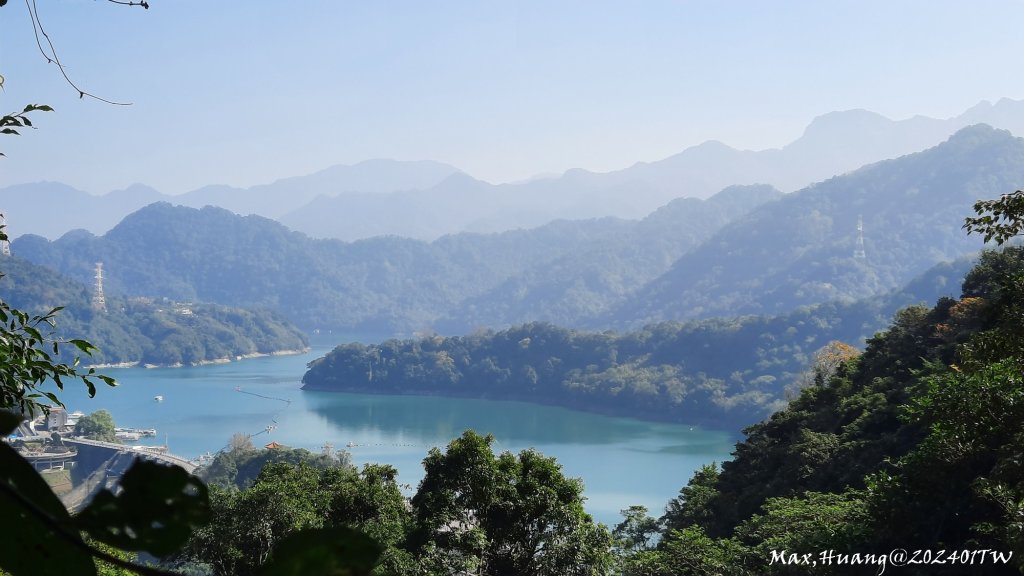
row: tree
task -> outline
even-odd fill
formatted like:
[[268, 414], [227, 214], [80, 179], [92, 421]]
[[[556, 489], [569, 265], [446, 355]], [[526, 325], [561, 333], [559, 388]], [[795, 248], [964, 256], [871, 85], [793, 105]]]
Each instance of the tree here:
[[999, 199], [991, 200], [982, 200], [975, 203], [973, 209], [979, 216], [966, 218], [964, 226], [968, 233], [978, 233], [983, 235], [985, 243], [995, 239], [996, 245], [1001, 245], [1024, 232], [1024, 190], [1018, 190], [1014, 192], [1002, 195]]
[[684, 529], [670, 531], [655, 550], [640, 552], [627, 558], [624, 563], [623, 572], [624, 576], [747, 576], [753, 574], [744, 566], [744, 554], [747, 550], [732, 539], [712, 539], [698, 526], [690, 526]]
[[612, 533], [616, 539], [618, 547], [628, 554], [651, 549], [653, 542], [659, 531], [658, 521], [649, 515], [647, 507], [640, 505], [633, 505], [619, 512], [624, 518], [622, 522], [616, 525]]
[[496, 457], [491, 448], [494, 438], [467, 430], [461, 437], [452, 441], [445, 452], [433, 448], [424, 461], [426, 473], [412, 502], [417, 514], [416, 527], [411, 539], [414, 550], [431, 570], [449, 573], [467, 571], [500, 576], [603, 574], [610, 566], [610, 535], [604, 525], [596, 525], [583, 509], [582, 482], [565, 477], [556, 461], [533, 450], [525, 450], [516, 455], [506, 452]]
[[231, 439], [229, 441], [229, 452], [239, 452], [243, 453], [255, 450], [250, 434], [240, 433], [240, 432], [232, 435]]
[[99, 410], [90, 414], [80, 418], [75, 427], [75, 434], [89, 439], [108, 442], [116, 442], [118, 441], [115, 435], [115, 424], [111, 414], [105, 410]]
[[834, 376], [843, 364], [859, 356], [860, 352], [857, 348], [837, 340], [833, 340], [815, 352], [812, 362], [806, 371], [798, 377], [797, 384], [800, 389], [814, 385], [821, 386]]
[[679, 495], [671, 500], [666, 507], [666, 511], [660, 520], [664, 527], [666, 532], [673, 530], [681, 530], [692, 525], [700, 526], [706, 529], [714, 513], [711, 507], [713, 501], [718, 492], [716, 485], [720, 471], [716, 463], [704, 465], [694, 473], [687, 485], [681, 489]]

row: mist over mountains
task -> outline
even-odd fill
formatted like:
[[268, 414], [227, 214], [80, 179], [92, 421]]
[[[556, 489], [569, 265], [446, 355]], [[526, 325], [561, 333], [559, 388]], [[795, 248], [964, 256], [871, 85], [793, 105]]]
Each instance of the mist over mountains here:
[[[694, 210], [656, 212], [648, 223], [609, 218], [578, 221], [557, 221], [538, 228], [485, 235], [468, 233], [446, 236], [430, 243], [399, 237], [378, 237], [351, 243], [310, 238], [269, 219], [256, 216], [241, 217], [221, 208], [194, 209], [157, 202], [130, 215], [102, 237], [78, 230], [52, 242], [29, 234], [14, 240], [12, 252], [87, 283], [92, 274], [93, 262], [104, 261], [107, 289], [125, 294], [166, 296], [175, 300], [225, 302], [279, 310], [302, 327], [387, 335], [432, 329], [437, 320], [460, 308], [468, 301], [532, 269], [561, 261], [577, 266], [575, 255], [591, 253], [589, 263], [596, 273], [635, 274], [636, 278], [625, 281], [636, 285], [665, 271], [681, 251], [741, 214], [780, 194], [762, 186], [724, 192], [722, 200], [687, 200]], [[638, 253], [646, 245], [646, 260], [631, 261], [622, 269], [620, 254]], [[635, 233], [636, 229], [659, 230], [661, 236]], [[621, 292], [599, 295], [611, 303]], [[592, 252], [603, 247], [615, 247], [606, 255]]]
[[[103, 260], [109, 289], [124, 294], [264, 307], [280, 311], [299, 326], [387, 336], [437, 330], [450, 334], [541, 321], [591, 329], [632, 328], [649, 322], [747, 314], [778, 315], [805, 305], [829, 301], [851, 302], [897, 289], [932, 266], [978, 250], [981, 241], [964, 235], [960, 225], [976, 199], [996, 197], [1024, 180], [1024, 140], [982, 124], [961, 130], [947, 141], [923, 152], [881, 162], [786, 195], [766, 186], [731, 187], [708, 200], [678, 199], [641, 220], [603, 219], [558, 221], [533, 229], [492, 234], [456, 233], [431, 242], [385, 236], [354, 242], [314, 239], [261, 216], [242, 217], [220, 208], [195, 209], [160, 203], [138, 210], [101, 237], [80, 231], [53, 241], [29, 235], [18, 238], [11, 247], [17, 255], [88, 283], [94, 262]], [[854, 258], [857, 218], [864, 219], [866, 258]]]
[[279, 220], [288, 227], [314, 237], [354, 240], [386, 234], [426, 240], [461, 232], [494, 232], [537, 227], [557, 219], [584, 219], [606, 217], [640, 219], [676, 198], [707, 198], [730, 185], [768, 184], [786, 193], [873, 162], [916, 152], [938, 143], [964, 126], [983, 122], [1024, 135], [1024, 102], [1004, 99], [994, 104], [984, 102], [956, 117], [942, 120], [919, 116], [897, 122], [864, 110], [834, 112], [815, 118], [800, 138], [781, 148], [758, 151], [737, 150], [717, 141], [706, 142], [664, 159], [602, 174], [573, 169], [558, 177], [539, 178], [519, 183], [495, 185], [475, 179], [442, 162], [372, 160], [349, 166], [336, 166], [311, 174], [244, 189], [212, 185], [177, 196], [165, 195], [141, 184], [97, 197], [59, 183], [46, 182], [11, 186], [0, 190], [0, 207], [7, 216], [12, 237], [30, 233], [54, 239], [75, 228], [102, 235], [128, 214], [157, 200], [194, 207], [219, 206], [241, 215], [254, 214]]

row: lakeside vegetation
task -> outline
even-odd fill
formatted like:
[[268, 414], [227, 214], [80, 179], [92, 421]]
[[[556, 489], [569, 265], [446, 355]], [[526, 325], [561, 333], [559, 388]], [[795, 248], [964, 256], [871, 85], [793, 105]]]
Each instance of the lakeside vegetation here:
[[500, 331], [483, 331], [467, 336], [388, 340], [378, 344], [347, 343], [312, 362], [302, 381], [306, 389], [387, 394], [415, 394], [517, 400], [543, 403], [607, 414], [736, 429], [763, 418], [781, 407], [808, 379], [817, 355], [838, 341], [859, 345], [887, 325], [889, 317], [903, 306], [934, 300], [953, 291], [951, 284], [963, 278], [975, 260], [968, 258], [935, 267], [902, 289], [883, 296], [850, 303], [835, 302], [806, 307], [781, 316], [656, 323], [634, 332], [585, 332], [538, 322]]
[[[92, 364], [136, 364], [162, 366], [179, 366], [231, 360], [251, 355], [304, 350], [309, 347], [307, 337], [280, 314], [266, 310], [248, 310], [207, 303], [190, 303], [106, 295], [106, 311], [98, 311], [93, 307], [91, 288], [66, 278], [51, 270], [15, 257], [3, 258], [4, 277], [0, 279], [0, 294], [5, 302], [29, 312], [43, 313], [61, 306], [57, 334], [87, 340], [98, 348], [87, 360]], [[64, 360], [72, 359], [65, 353]]]

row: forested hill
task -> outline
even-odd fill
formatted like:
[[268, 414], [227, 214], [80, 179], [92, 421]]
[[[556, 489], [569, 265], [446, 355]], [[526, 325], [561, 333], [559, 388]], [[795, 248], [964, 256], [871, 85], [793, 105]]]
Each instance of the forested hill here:
[[[535, 229], [493, 234], [462, 234], [444, 237], [431, 243], [394, 237], [382, 237], [350, 243], [334, 240], [314, 240], [260, 216], [241, 217], [220, 208], [193, 209], [157, 203], [135, 212], [101, 238], [79, 230], [52, 242], [37, 236], [21, 236], [11, 245], [15, 254], [90, 283], [94, 261], [103, 261], [110, 289], [130, 295], [154, 295], [276, 310], [303, 327], [388, 335], [424, 330], [446, 316], [453, 330], [478, 323], [527, 321], [550, 310], [571, 317], [607, 308], [632, 290], [663, 273], [679, 255], [696, 245], [729, 221], [781, 194], [767, 186], [731, 188], [711, 199], [682, 201], [670, 205], [639, 222], [613, 219], [555, 222]], [[515, 277], [531, 278], [513, 312], [480, 302], [476, 313], [466, 304], [496, 289]], [[567, 301], [588, 290], [592, 295], [581, 309]], [[577, 290], [574, 278], [584, 273], [593, 283]], [[552, 267], [563, 269], [565, 274], [547, 276]]]
[[959, 293], [959, 284], [974, 260], [966, 259], [938, 266], [899, 291], [853, 303], [830, 303], [809, 307], [781, 316], [652, 324], [633, 333], [583, 332], [535, 322], [498, 332], [489, 331], [461, 337], [438, 336], [405, 340], [390, 340], [372, 346], [355, 343], [341, 345], [312, 363], [302, 382], [309, 389], [395, 394], [419, 394], [520, 400], [553, 404], [582, 410], [735, 429], [761, 419], [782, 405], [789, 394], [813, 377], [808, 367], [833, 355], [843, 356], [853, 348], [829, 343], [836, 340], [858, 345], [886, 325], [899, 308]]
[[84, 363], [136, 363], [160, 365], [184, 365], [226, 359], [247, 355], [302, 350], [308, 348], [308, 341], [302, 333], [278, 313], [264, 310], [254, 311], [211, 304], [199, 304], [106, 295], [106, 313], [93, 310], [91, 288], [62, 276], [51, 270], [15, 257], [2, 257], [0, 261], [0, 299], [14, 307], [35, 314], [44, 314], [59, 305], [65, 307], [57, 315], [56, 335], [60, 337], [85, 339], [100, 349]]
[[[739, 576], [798, 574], [858, 575], [883, 571], [878, 556], [896, 561], [887, 568], [915, 575], [1018, 575], [1024, 572], [1024, 541], [1021, 537], [1024, 488], [1021, 448], [1024, 437], [1024, 340], [1021, 335], [1024, 312], [1024, 248], [1011, 248], [1002, 253], [988, 252], [966, 280], [961, 300], [943, 299], [933, 308], [912, 308], [898, 315], [889, 329], [871, 340], [861, 356], [850, 359], [803, 391], [786, 409], [747, 429], [730, 462], [702, 467], [667, 507], [658, 544], [629, 558], [622, 573], [632, 576], [665, 576], [681, 574], [731, 574]], [[818, 566], [788, 565], [771, 556], [772, 552], [809, 553]], [[828, 550], [848, 555], [844, 564], [820, 554]], [[884, 556], [893, 550], [909, 552], [901, 561], [899, 556]], [[861, 564], [849, 562], [853, 553], [861, 553]]]
[[674, 200], [643, 219], [611, 236], [598, 239], [576, 252], [527, 268], [479, 296], [468, 299], [435, 323], [435, 328], [442, 333], [464, 333], [481, 326], [500, 327], [537, 319], [557, 324], [578, 325], [582, 319], [595, 317], [627, 299], [634, 292], [666, 270], [682, 255], [705, 241], [726, 224], [758, 207], [782, 197], [782, 193], [768, 185], [730, 186], [707, 200], [684, 198]]
[[[651, 321], [756, 314], [777, 314], [803, 305], [835, 299], [859, 299], [897, 287], [939, 261], [950, 260], [976, 249], [977, 242], [962, 234], [963, 217], [978, 198], [996, 197], [1024, 182], [1024, 140], [982, 124], [960, 130], [946, 142], [923, 152], [874, 164], [785, 196], [780, 201], [769, 203], [726, 226], [704, 244], [682, 256], [666, 274], [641, 289], [620, 308], [595, 325], [638, 326]], [[865, 258], [855, 258], [858, 219], [863, 221]]]

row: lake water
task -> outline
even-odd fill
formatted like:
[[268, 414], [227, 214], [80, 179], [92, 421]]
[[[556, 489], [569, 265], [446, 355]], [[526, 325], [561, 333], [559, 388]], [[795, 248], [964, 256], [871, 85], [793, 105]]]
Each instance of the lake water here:
[[136, 368], [103, 370], [121, 383], [117, 388], [100, 387], [95, 398], [89, 400], [83, 385], [69, 386], [62, 397], [70, 411], [109, 410], [118, 426], [158, 429], [158, 437], [141, 443], [164, 444], [165, 438], [172, 453], [190, 458], [223, 449], [234, 432], [251, 434], [257, 447], [272, 441], [317, 452], [327, 443], [350, 452], [354, 463], [379, 462], [395, 465], [399, 471], [399, 481], [415, 487], [423, 475], [421, 463], [430, 447], [442, 447], [468, 429], [494, 434], [496, 450], [513, 452], [532, 447], [558, 460], [567, 475], [584, 479], [588, 510], [597, 520], [613, 525], [621, 520], [618, 511], [632, 504], [646, 505], [656, 517], [700, 465], [729, 458], [737, 437], [726, 432], [583, 413], [559, 408], [512, 402], [406, 396], [386, 396], [302, 391], [300, 382], [307, 362], [326, 353], [331, 346], [320, 344], [304, 355], [255, 358], [232, 363], [197, 367], [152, 369]]

